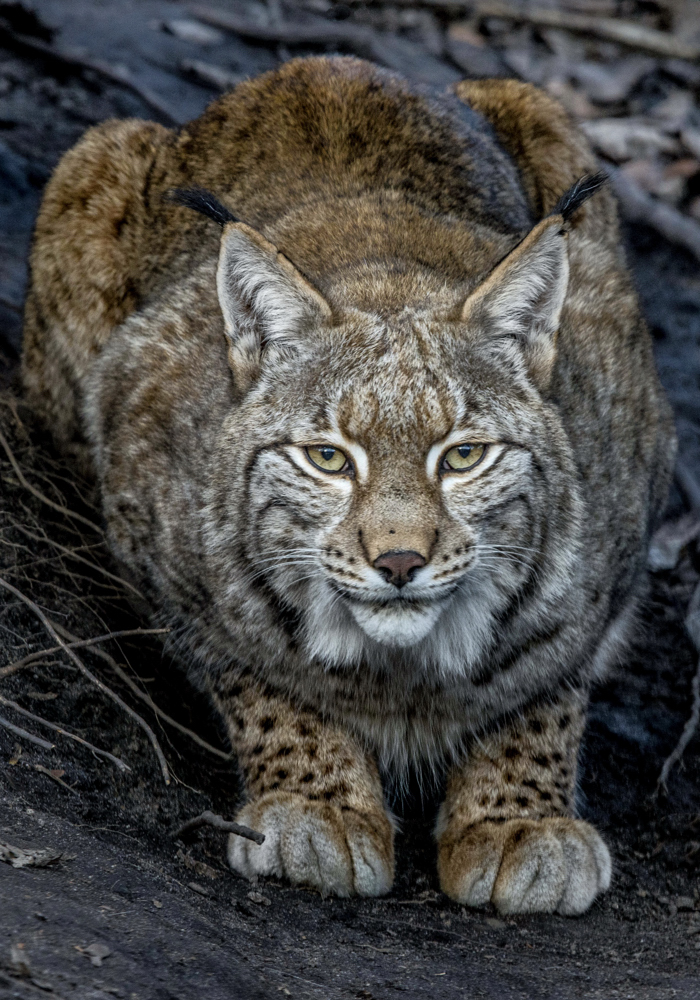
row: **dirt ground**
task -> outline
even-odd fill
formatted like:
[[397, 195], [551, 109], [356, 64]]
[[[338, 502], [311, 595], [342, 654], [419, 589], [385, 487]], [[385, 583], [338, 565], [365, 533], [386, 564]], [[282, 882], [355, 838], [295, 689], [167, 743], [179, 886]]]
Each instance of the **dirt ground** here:
[[[224, 835], [209, 829], [176, 841], [178, 826], [207, 808], [232, 817], [240, 790], [223, 732], [203, 696], [191, 687], [151, 636], [126, 637], [98, 647], [81, 650], [82, 662], [153, 725], [171, 771], [167, 786], [145, 733], [62, 656], [48, 651], [41, 660], [3, 676], [2, 667], [53, 644], [33, 611], [18, 599], [0, 597], [0, 695], [111, 753], [129, 766], [129, 771], [0, 704], [0, 716], [55, 745], [44, 749], [0, 726], [0, 846], [51, 849], [62, 857], [45, 867], [0, 865], [0, 997], [156, 1000], [298, 998], [572, 998], [659, 1000], [700, 997], [700, 740], [693, 738], [665, 793], [654, 797], [658, 775], [688, 719], [697, 654], [682, 623], [700, 574], [698, 541], [685, 545], [675, 568], [655, 573], [635, 644], [615, 674], [595, 695], [582, 758], [581, 810], [606, 836], [616, 861], [613, 888], [580, 920], [541, 916], [502, 920], [492, 910], [468, 911], [438, 892], [431, 828], [441, 790], [413, 788], [392, 803], [401, 820], [396, 887], [382, 901], [335, 900], [266, 880], [254, 885], [231, 874], [224, 862]], [[58, 158], [89, 125], [110, 116], [141, 115], [173, 124], [196, 115], [218, 92], [189, 67], [197, 61], [225, 68], [233, 76], [261, 72], [291, 55], [322, 50], [223, 33], [205, 46], [162, 27], [189, 16], [186, 4], [156, 0], [36, 0], [33, 20], [19, 4], [0, 3], [0, 380], [0, 427], [18, 467], [0, 447], [0, 573], [70, 633], [83, 638], [144, 626], [114, 579], [87, 484], [77, 483], [8, 392], [15, 391], [28, 246], [41, 189]], [[700, 477], [700, 275], [697, 258], [638, 222], [624, 225], [627, 250], [654, 338], [661, 375], [678, 416], [684, 475], [674, 484], [667, 517], [677, 521], [693, 504], [693, 480]], [[415, 4], [434, 21], [401, 21], [407, 4], [326, 4], [312, 0], [304, 7], [219, 2], [219, 7], [260, 26], [264, 13], [377, 29], [393, 66], [440, 87], [465, 74], [428, 31], [431, 23], [444, 32], [460, 9]], [[682, 81], [657, 62], [627, 98], [642, 110], [680, 90], [694, 95], [700, 79]], [[209, 745], [209, 750], [146, 708], [113, 668], [115, 662], [142, 694]], [[99, 59], [129, 74], [127, 87], [108, 78]], [[487, 40], [482, 57], [503, 60], [509, 52]], [[98, 524], [94, 529], [60, 511], [63, 506]], [[54, 503], [46, 505], [26, 484]]]

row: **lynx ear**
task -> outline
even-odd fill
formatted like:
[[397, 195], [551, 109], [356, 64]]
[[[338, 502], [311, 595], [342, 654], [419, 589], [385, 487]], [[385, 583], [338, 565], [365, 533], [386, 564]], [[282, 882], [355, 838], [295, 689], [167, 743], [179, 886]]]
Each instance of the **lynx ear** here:
[[217, 273], [217, 290], [225, 325], [230, 365], [239, 391], [245, 392], [260, 373], [264, 360], [271, 360], [274, 355], [298, 349], [304, 345], [303, 335], [306, 330], [331, 317], [331, 308], [320, 294], [279, 250], [255, 230], [238, 220], [214, 194], [200, 187], [168, 190], [164, 197], [166, 201], [201, 213], [223, 228]]
[[569, 270], [566, 228], [563, 216], [558, 214], [544, 219], [528, 235], [496, 268], [486, 280], [467, 298], [462, 311], [462, 321], [479, 330], [486, 341], [502, 354], [517, 352], [524, 361], [533, 380], [543, 389], [548, 385], [556, 354], [556, 337], [568, 284]]
[[245, 391], [259, 374], [264, 358], [300, 348], [304, 331], [330, 318], [331, 310], [326, 301], [281, 252], [257, 232], [243, 223], [227, 222], [223, 229], [217, 274], [217, 287], [229, 349], [229, 360], [239, 389]]

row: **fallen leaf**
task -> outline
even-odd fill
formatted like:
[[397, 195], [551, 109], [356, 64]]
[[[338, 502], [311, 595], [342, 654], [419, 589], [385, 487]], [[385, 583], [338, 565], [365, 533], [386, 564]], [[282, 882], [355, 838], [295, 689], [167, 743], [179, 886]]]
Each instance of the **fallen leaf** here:
[[20, 745], [16, 744], [13, 757], [9, 759], [9, 764], [13, 766], [17, 764], [21, 757], [22, 753], [22, 749]]
[[154, 900], [152, 901], [154, 906], [159, 909], [163, 906], [162, 902], [156, 899], [152, 899]]

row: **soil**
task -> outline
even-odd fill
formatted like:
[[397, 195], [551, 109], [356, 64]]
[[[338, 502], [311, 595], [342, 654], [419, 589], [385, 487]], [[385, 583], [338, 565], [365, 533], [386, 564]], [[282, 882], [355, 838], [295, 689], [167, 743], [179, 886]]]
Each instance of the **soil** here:
[[[84, 663], [149, 720], [161, 743], [173, 776], [166, 786], [146, 734], [63, 658], [53, 656], [0, 680], [0, 694], [125, 760], [128, 772], [70, 740], [0, 707], [0, 714], [55, 745], [47, 751], [0, 727], [0, 843], [62, 851], [61, 859], [46, 867], [0, 866], [0, 998], [50, 996], [96, 1000], [114, 996], [142, 1000], [293, 997], [383, 1000], [394, 997], [583, 998], [700, 998], [700, 740], [693, 738], [665, 793], [655, 796], [657, 778], [688, 717], [697, 655], [682, 625], [688, 602], [699, 578], [700, 556], [691, 543], [674, 569], [653, 574], [636, 644], [608, 682], [596, 691], [582, 755], [581, 812], [605, 834], [616, 861], [613, 888], [580, 920], [541, 915], [502, 920], [493, 910], [466, 910], [438, 892], [431, 830], [441, 789], [412, 787], [393, 798], [399, 820], [397, 885], [381, 900], [337, 900], [265, 879], [254, 885], [231, 874], [224, 862], [225, 835], [207, 828], [179, 841], [174, 836], [182, 822], [208, 808], [232, 818], [240, 792], [235, 762], [212, 753], [151, 713], [91, 648], [80, 652]], [[41, 190], [56, 160], [90, 124], [110, 116], [154, 116], [154, 109], [131, 91], [96, 74], [69, 70], [0, 35], [0, 356], [3, 385], [15, 388], [28, 246]], [[142, 625], [122, 589], [101, 570], [112, 571], [100, 533], [46, 505], [24, 487], [2, 453], [0, 468], [0, 576], [12, 582], [71, 633], [86, 637]], [[195, 116], [216, 93], [182, 76], [180, 61], [203, 57], [197, 46], [162, 30], [163, 22], [188, 15], [183, 4], [153, 0], [106, 0], [90, 3], [37, 0], [35, 24], [18, 4], [0, 4], [0, 13], [16, 32], [66, 47], [84, 46], [92, 57], [126, 64], [140, 85], [153, 91], [179, 121]], [[661, 375], [678, 416], [682, 462], [700, 477], [700, 277], [695, 259], [638, 225], [625, 227], [627, 250], [654, 338]], [[226, 754], [225, 736], [206, 700], [163, 655], [155, 638], [140, 636], [103, 645], [159, 707]], [[3, 396], [0, 426], [28, 481], [54, 502], [96, 521], [89, 488], [62, 466], [27, 414]], [[0, 601], [0, 665], [53, 644], [32, 611], [15, 598]], [[205, 57], [238, 73], [257, 73], [291, 53], [226, 35]], [[687, 490], [674, 485], [667, 516], [675, 520], [687, 510]], [[88, 557], [91, 567], [68, 556], [57, 544]], [[229, 5], [251, 16], [258, 5]], [[459, 76], [448, 62], [441, 71]]]

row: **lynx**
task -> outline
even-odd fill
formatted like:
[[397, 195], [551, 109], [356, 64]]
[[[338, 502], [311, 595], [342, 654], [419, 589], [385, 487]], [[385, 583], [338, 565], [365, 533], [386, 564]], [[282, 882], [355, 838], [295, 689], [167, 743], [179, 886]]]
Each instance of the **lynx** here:
[[611, 858], [601, 835], [576, 813], [577, 756], [591, 685], [625, 646], [644, 590], [646, 544], [665, 497], [675, 446], [670, 414], [655, 372], [650, 341], [619, 246], [615, 208], [585, 141], [556, 102], [529, 85], [507, 80], [464, 81], [449, 94], [430, 94], [360, 59], [299, 59], [237, 87], [177, 133], [144, 121], [111, 121], [93, 129], [62, 159], [47, 188], [35, 231], [22, 365], [28, 397], [63, 449], [97, 477], [110, 544], [117, 560], [147, 599], [155, 620], [172, 625], [172, 648], [223, 714], [247, 791], [238, 819], [266, 835], [262, 846], [232, 836], [229, 864], [244, 875], [274, 875], [339, 896], [384, 894], [393, 886], [395, 828], [382, 785], [414, 768], [447, 780], [435, 831], [440, 887], [453, 899], [473, 907], [491, 902], [502, 912], [583, 913], [611, 880]]

